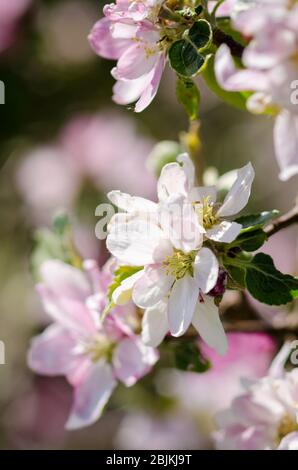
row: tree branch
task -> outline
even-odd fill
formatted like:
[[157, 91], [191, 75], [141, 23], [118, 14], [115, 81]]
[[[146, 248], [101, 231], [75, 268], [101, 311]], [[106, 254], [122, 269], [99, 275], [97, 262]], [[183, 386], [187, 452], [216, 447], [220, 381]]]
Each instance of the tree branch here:
[[298, 204], [296, 204], [290, 211], [274, 220], [271, 224], [267, 225], [264, 229], [265, 233], [267, 234], [268, 238], [281, 230], [290, 226], [298, 223]]
[[244, 46], [237, 42], [230, 36], [223, 32], [223, 31], [216, 27], [213, 31], [213, 42], [214, 42], [216, 46], [220, 46], [221, 44], [225, 44], [229, 46], [230, 49], [233, 56], [241, 58], [244, 50]]

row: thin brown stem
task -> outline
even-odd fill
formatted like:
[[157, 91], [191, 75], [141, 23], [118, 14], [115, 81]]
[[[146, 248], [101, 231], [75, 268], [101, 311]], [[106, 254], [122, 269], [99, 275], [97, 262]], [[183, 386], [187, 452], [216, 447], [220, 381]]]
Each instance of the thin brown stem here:
[[244, 46], [237, 42], [230, 36], [223, 32], [223, 31], [216, 27], [213, 31], [213, 42], [214, 42], [216, 46], [220, 46], [221, 44], [225, 44], [229, 46], [230, 49], [233, 56], [241, 58], [244, 50]]
[[268, 237], [269, 237], [275, 234], [281, 230], [298, 223], [298, 204], [296, 204], [290, 211], [274, 220], [271, 224], [267, 225], [264, 229]]

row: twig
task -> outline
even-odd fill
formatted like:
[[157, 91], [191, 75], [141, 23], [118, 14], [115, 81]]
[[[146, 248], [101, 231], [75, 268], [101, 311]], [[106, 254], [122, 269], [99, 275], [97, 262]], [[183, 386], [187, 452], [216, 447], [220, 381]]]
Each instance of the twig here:
[[232, 55], [241, 58], [244, 50], [244, 46], [237, 42], [230, 36], [228, 35], [218, 28], [214, 28], [213, 33], [213, 40], [216, 45], [219, 46], [222, 44], [224, 44], [228, 45], [231, 51]]
[[274, 220], [273, 222], [265, 227], [264, 230], [268, 237], [269, 237], [275, 234], [281, 230], [290, 226], [298, 223], [298, 205], [297, 203], [290, 211]]

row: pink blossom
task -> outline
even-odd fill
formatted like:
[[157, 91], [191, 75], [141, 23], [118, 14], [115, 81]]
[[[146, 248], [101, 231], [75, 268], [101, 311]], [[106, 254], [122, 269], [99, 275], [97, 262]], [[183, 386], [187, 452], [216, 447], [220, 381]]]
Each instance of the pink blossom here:
[[29, 6], [32, 0], [0, 0], [0, 53], [7, 49], [11, 45], [15, 38], [17, 31], [18, 22]]
[[[95, 115], [81, 115], [72, 119], [66, 124], [57, 140], [49, 144], [30, 150], [25, 154], [16, 171], [16, 183], [30, 210], [30, 214], [35, 223], [48, 223], [56, 211], [61, 208], [69, 210], [74, 207], [83, 184], [88, 180], [98, 189], [104, 191], [112, 187], [117, 187], [124, 191], [130, 191], [141, 196], [152, 197], [156, 183], [154, 175], [146, 168], [145, 160], [152, 147], [151, 139], [140, 136], [133, 122], [120, 114], [106, 111]], [[119, 152], [119, 142], [121, 142], [121, 148]]]
[[285, 372], [282, 368], [282, 364], [286, 359], [290, 351], [287, 343], [274, 361], [268, 375], [258, 380], [243, 380], [244, 393], [233, 400], [230, 408], [218, 413], [216, 420], [219, 429], [215, 434], [217, 449], [246, 450], [298, 450], [298, 404], [297, 400], [298, 394], [298, 369], [294, 369], [290, 372]]
[[227, 333], [228, 345], [228, 350], [224, 356], [219, 355], [215, 350], [202, 341], [200, 341], [200, 349], [204, 356], [210, 360], [212, 366], [208, 371], [203, 374], [191, 373], [189, 372], [183, 373], [176, 371], [169, 371], [161, 376], [160, 383], [163, 392], [178, 399], [182, 407], [189, 412], [199, 416], [203, 409], [211, 427], [211, 419], [216, 412], [230, 405], [231, 400], [241, 392], [241, 386], [240, 379], [243, 377], [254, 379], [264, 376], [267, 372], [276, 351], [276, 346], [275, 342], [269, 335], [261, 333], [235, 333]]
[[33, 340], [28, 357], [28, 362], [31, 369], [38, 373], [51, 376], [63, 375], [74, 388], [74, 403], [66, 425], [67, 429], [75, 429], [92, 424], [99, 418], [118, 381], [122, 382], [127, 386], [133, 386], [139, 378], [148, 373], [158, 358], [156, 351], [144, 345], [139, 337], [135, 335], [128, 321], [135, 311], [130, 305], [126, 307], [118, 307], [103, 321], [99, 318], [107, 302], [107, 288], [111, 280], [110, 264], [100, 272], [96, 263], [90, 260], [84, 263], [85, 272], [57, 260], [51, 260], [42, 264], [40, 272], [42, 283], [37, 287], [45, 310], [54, 321], [42, 334]]
[[147, 0], [143, 2], [123, 0], [119, 0], [114, 4], [106, 5], [103, 10], [105, 17], [96, 23], [89, 36], [90, 45], [98, 55], [105, 58], [117, 60], [117, 65], [112, 71], [112, 75], [117, 81], [114, 87], [113, 99], [117, 104], [127, 105], [136, 101], [135, 112], [141, 112], [149, 105], [156, 95], [164, 68], [166, 54], [161, 44], [161, 34], [158, 22], [158, 15], [162, 0]]
[[232, 91], [240, 91], [245, 90], [255, 92], [247, 101], [247, 106], [250, 111], [260, 113], [269, 110], [277, 115], [274, 130], [274, 141], [277, 160], [280, 167], [280, 179], [286, 180], [298, 173], [298, 109], [295, 91], [298, 69], [297, 65], [298, 37], [297, 23], [298, 19], [298, 5], [288, 6], [288, 2], [271, 0], [266, 2], [248, 3], [244, 11], [235, 12], [233, 16], [233, 26], [250, 40], [242, 56], [243, 69], [237, 69], [233, 60], [228, 46], [222, 45], [217, 52], [215, 69], [218, 82], [225, 89]]

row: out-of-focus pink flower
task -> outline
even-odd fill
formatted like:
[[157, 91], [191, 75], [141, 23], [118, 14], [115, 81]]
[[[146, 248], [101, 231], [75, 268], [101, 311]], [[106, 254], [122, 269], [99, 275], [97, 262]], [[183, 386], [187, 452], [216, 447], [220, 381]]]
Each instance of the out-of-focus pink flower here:
[[150, 139], [140, 136], [133, 122], [121, 115], [108, 112], [103, 112], [99, 114], [82, 116], [72, 119], [62, 131], [56, 142], [51, 145], [38, 148], [27, 154], [21, 162], [17, 170], [16, 181], [19, 189], [29, 207], [35, 223], [47, 223], [58, 209], [63, 208], [69, 209], [73, 208], [82, 186], [86, 179], [92, 182], [99, 190], [104, 191], [108, 190], [112, 187], [117, 187], [124, 191], [130, 191], [142, 196], [150, 197], [154, 194], [156, 181], [154, 175], [146, 168], [145, 160], [152, 147], [152, 143]]
[[119, 380], [127, 386], [133, 386], [139, 378], [148, 373], [157, 360], [158, 356], [155, 350], [144, 345], [139, 337], [135, 335], [128, 322], [128, 317], [136, 312], [130, 307], [116, 307], [104, 321], [100, 320], [100, 315], [103, 311], [107, 301], [107, 288], [111, 280], [110, 264], [100, 272], [96, 263], [90, 260], [84, 263], [85, 272], [57, 260], [51, 260], [42, 264], [40, 273], [43, 283], [37, 286], [44, 308], [54, 321], [42, 334], [33, 340], [28, 358], [29, 365], [35, 372], [50, 376], [63, 375], [74, 388], [74, 403], [66, 425], [67, 429], [75, 429], [92, 424], [99, 418]]
[[17, 31], [18, 23], [20, 19], [23, 15], [29, 6], [32, 0], [0, 0], [0, 53], [7, 49], [11, 45], [15, 38]]
[[249, 2], [244, 10], [234, 14], [233, 26], [251, 41], [244, 51], [242, 58], [244, 69], [237, 69], [228, 46], [221, 45], [216, 55], [215, 71], [219, 84], [225, 89], [232, 91], [246, 90], [256, 92], [247, 100], [247, 106], [250, 111], [257, 113], [261, 113], [269, 109], [277, 115], [274, 130], [274, 139], [276, 155], [280, 168], [280, 179], [286, 180], [298, 173], [298, 117], [297, 94], [297, 77], [298, 69], [296, 60], [298, 49], [298, 6], [293, 2], [293, 6], [289, 6], [289, 2], [283, 0], [279, 2], [273, 0], [265, 2]]
[[161, 0], [132, 1], [124, 0], [117, 0], [116, 4], [112, 3], [105, 6], [103, 11], [105, 16], [95, 24], [89, 36], [90, 43], [94, 51], [103, 58], [118, 60], [117, 65], [112, 71], [112, 75], [117, 81], [114, 87], [114, 101], [119, 104], [126, 105], [136, 101], [135, 111], [140, 112], [148, 106], [156, 95], [165, 64], [166, 52], [163, 48], [161, 29], [158, 24], [158, 15], [162, 2]]
[[207, 441], [203, 437], [201, 440], [197, 428], [191, 417], [181, 412], [176, 412], [164, 415], [157, 416], [153, 414], [143, 412], [135, 413], [130, 413], [123, 419], [116, 437], [116, 446], [121, 449], [137, 449], [141, 450], [152, 449], [168, 450], [179, 449], [188, 449], [203, 448]]
[[272, 359], [276, 351], [276, 347], [275, 343], [270, 336], [260, 333], [228, 333], [228, 350], [225, 356], [220, 356], [211, 348], [201, 341], [200, 346], [201, 350], [205, 357], [209, 358], [212, 364], [212, 368], [203, 374], [187, 373], [168, 371], [160, 376], [160, 385], [161, 391], [167, 395], [178, 398], [179, 402], [183, 408], [195, 415], [200, 416], [204, 415], [210, 430], [212, 418], [215, 412], [229, 405], [232, 399], [238, 394], [241, 389], [240, 379], [243, 377], [254, 378], [261, 377], [266, 374]]
[[83, 116], [75, 118], [68, 123], [62, 132], [60, 141], [62, 147], [77, 169], [79, 173], [92, 180], [97, 187], [105, 191], [112, 187], [116, 187], [124, 191], [131, 191], [135, 190], [137, 195], [144, 196], [151, 196], [155, 193], [156, 180], [146, 167], [145, 161], [153, 145], [151, 140], [140, 135], [134, 123], [126, 117], [109, 111], [105, 111], [93, 116]]
[[[235, 398], [232, 402], [231, 407], [218, 414], [216, 419], [219, 430], [215, 434], [215, 441], [218, 449], [245, 450], [298, 450], [298, 369], [294, 369], [290, 372], [281, 372], [281, 368], [276, 363], [267, 376], [255, 381], [247, 380], [243, 381], [245, 393]], [[279, 360], [287, 357], [282, 349]], [[284, 348], [289, 353], [287, 344]]]
[[69, 164], [65, 156], [65, 152], [58, 146], [45, 146], [36, 149], [24, 156], [17, 170], [16, 178], [18, 187], [25, 199], [29, 207], [32, 217], [36, 223], [42, 223], [48, 221], [56, 210], [62, 207], [69, 210], [74, 205], [80, 186], [80, 180], [79, 175], [74, 166]]

